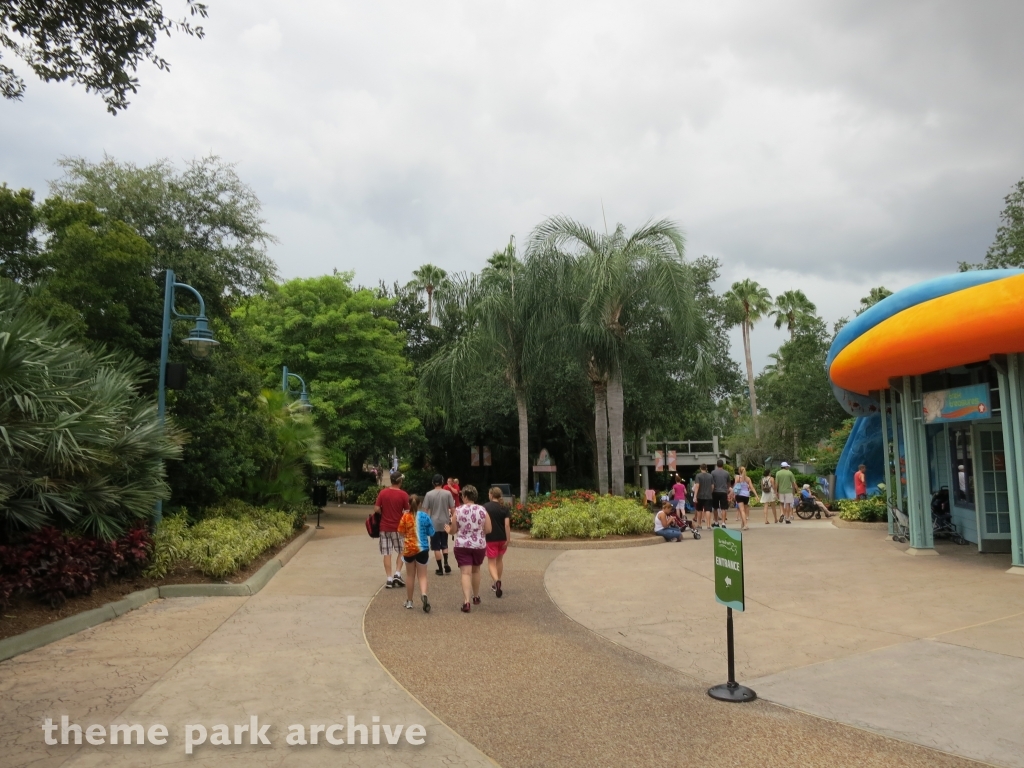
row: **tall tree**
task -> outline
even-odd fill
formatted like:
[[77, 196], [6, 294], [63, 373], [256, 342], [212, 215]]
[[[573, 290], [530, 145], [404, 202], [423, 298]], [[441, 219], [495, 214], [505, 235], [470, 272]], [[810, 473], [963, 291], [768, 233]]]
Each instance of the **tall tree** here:
[[780, 329], [785, 325], [792, 339], [799, 326], [810, 318], [815, 316], [816, 307], [799, 288], [784, 292], [776, 297], [770, 313], [775, 317], [775, 328]]
[[5, 184], [0, 184], [0, 276], [23, 283], [33, 282], [39, 270], [38, 255], [39, 248], [35, 233], [39, 218], [32, 191], [28, 189], [12, 190]]
[[[188, 19], [173, 20], [165, 16], [161, 3], [156, 0], [0, 0], [0, 46], [24, 61], [42, 81], [71, 80], [102, 96], [110, 113], [115, 114], [128, 106], [128, 94], [137, 92], [138, 79], [133, 76], [142, 60], [148, 60], [161, 70], [169, 70], [169, 63], [154, 52], [157, 37], [175, 32], [202, 38], [205, 32], [201, 26], [192, 26]], [[25, 82], [8, 66], [0, 63], [0, 95], [8, 99], [21, 99], [25, 89]], [[186, 0], [191, 17], [206, 18], [207, 6], [195, 0]]]
[[1024, 267], [1024, 179], [1021, 179], [1004, 199], [1005, 206], [1000, 215], [1001, 223], [997, 230], [995, 240], [989, 248], [983, 262], [979, 264], [960, 263], [960, 271], [972, 269], [994, 269]]
[[[648, 223], [628, 235], [620, 223], [611, 234], [601, 234], [567, 217], [553, 217], [540, 224], [531, 235], [530, 254], [537, 263], [554, 260], [564, 265], [563, 307], [571, 320], [562, 331], [586, 362], [594, 389], [599, 489], [603, 493], [606, 489], [601, 480], [601, 466], [606, 449], [601, 437], [606, 418], [611, 451], [611, 493], [624, 494], [624, 370], [638, 341], [637, 331], [654, 316], [665, 317], [669, 332], [701, 346], [706, 342], [702, 321], [695, 308], [691, 273], [684, 262], [684, 236], [676, 224], [667, 220]], [[602, 413], [601, 400], [606, 385], [607, 407]]]
[[756, 323], [772, 310], [770, 292], [749, 278], [734, 283], [726, 294], [733, 323], [741, 326], [752, 418], [755, 436], [759, 437], [758, 414], [755, 383], [750, 343], [750, 331]]
[[538, 338], [543, 329], [536, 324], [538, 275], [517, 256], [514, 240], [505, 249], [495, 253], [488, 265], [479, 275], [458, 275], [449, 280], [441, 297], [442, 311], [459, 313], [464, 316], [465, 329], [446, 344], [422, 367], [421, 384], [427, 400], [441, 405], [446, 413], [455, 408], [460, 395], [473, 379], [488, 371], [497, 371], [515, 399], [519, 428], [519, 477], [520, 499], [525, 503], [528, 486], [529, 456], [529, 426], [528, 393], [532, 362], [537, 354]]
[[858, 315], [862, 313], [887, 297], [892, 295], [892, 291], [883, 286], [879, 286], [871, 289], [868, 295], [860, 299], [860, 306], [856, 313]]
[[446, 271], [430, 263], [423, 265], [413, 272], [413, 279], [407, 287], [413, 288], [418, 292], [424, 292], [427, 297], [427, 313], [428, 323], [432, 324], [434, 319], [433, 308], [433, 295], [436, 288], [442, 284], [447, 275]]

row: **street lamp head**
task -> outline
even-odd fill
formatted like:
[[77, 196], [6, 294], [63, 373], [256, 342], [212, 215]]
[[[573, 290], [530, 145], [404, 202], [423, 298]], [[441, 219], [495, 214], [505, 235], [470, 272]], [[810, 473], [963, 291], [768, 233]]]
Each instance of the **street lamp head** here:
[[309, 399], [308, 394], [303, 387], [303, 390], [300, 395], [299, 408], [303, 411], [308, 413], [312, 411], [313, 407]]
[[196, 319], [195, 325], [189, 335], [183, 342], [188, 346], [193, 357], [200, 359], [205, 359], [219, 343], [213, 336], [212, 332], [208, 329], [208, 322], [206, 316], [201, 316]]

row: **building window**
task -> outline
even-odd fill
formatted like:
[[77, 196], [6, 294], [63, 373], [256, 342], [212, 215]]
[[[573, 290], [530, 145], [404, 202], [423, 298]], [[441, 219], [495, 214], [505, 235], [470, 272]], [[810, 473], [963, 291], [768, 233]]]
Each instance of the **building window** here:
[[973, 454], [970, 427], [949, 427], [952, 491], [952, 498], [957, 507], [974, 509], [975, 495], [973, 475]]

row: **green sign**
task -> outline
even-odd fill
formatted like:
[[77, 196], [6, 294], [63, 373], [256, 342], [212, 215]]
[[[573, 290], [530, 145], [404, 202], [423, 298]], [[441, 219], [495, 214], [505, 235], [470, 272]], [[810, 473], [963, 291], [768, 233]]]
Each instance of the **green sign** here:
[[738, 611], [744, 611], [744, 591], [742, 545], [742, 537], [741, 532], [723, 528], [715, 528], [713, 532], [713, 545], [715, 568], [715, 585], [716, 601]]

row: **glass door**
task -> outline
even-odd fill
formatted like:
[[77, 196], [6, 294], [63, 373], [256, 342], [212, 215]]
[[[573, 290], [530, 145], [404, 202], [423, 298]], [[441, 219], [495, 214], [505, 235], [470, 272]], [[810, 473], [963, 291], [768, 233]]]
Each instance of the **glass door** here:
[[1007, 485], [1003, 436], [1001, 428], [997, 426], [984, 426], [978, 428], [980, 465], [979, 469], [980, 493], [976, 496], [981, 505], [980, 514], [983, 532], [982, 536], [987, 539], [1010, 539], [1010, 518], [1009, 499]]

